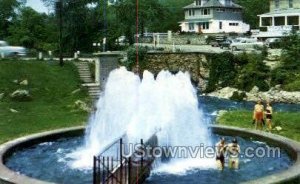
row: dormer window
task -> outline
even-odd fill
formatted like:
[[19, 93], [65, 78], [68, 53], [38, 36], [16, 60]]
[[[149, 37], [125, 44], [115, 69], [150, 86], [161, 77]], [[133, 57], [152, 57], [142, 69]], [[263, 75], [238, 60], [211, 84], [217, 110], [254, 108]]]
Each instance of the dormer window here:
[[196, 5], [199, 6], [201, 5], [201, 0], [196, 0]]

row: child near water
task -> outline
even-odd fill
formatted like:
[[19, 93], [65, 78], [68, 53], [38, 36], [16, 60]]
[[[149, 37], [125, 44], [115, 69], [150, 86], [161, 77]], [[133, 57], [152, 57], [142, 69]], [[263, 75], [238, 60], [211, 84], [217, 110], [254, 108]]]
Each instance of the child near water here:
[[239, 160], [240, 146], [239, 146], [236, 138], [235, 137], [232, 141], [232, 143], [228, 144], [227, 148], [227, 152], [229, 157], [229, 168], [234, 169], [238, 169], [239, 167]]

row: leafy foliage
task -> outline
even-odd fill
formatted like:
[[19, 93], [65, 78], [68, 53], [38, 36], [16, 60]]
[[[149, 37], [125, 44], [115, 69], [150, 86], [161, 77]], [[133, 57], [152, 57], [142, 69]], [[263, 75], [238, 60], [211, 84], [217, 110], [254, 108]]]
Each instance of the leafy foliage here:
[[254, 86], [257, 86], [260, 90], [265, 91], [269, 90], [269, 85], [267, 82], [268, 77], [269, 79], [270, 70], [268, 66], [266, 66], [261, 55], [255, 54], [248, 54], [246, 57], [246, 61], [245, 60], [242, 62], [247, 62], [242, 66], [241, 65], [241, 70], [239, 70], [239, 72], [237, 80], [237, 84], [236, 84], [238, 88], [246, 91], [250, 91]]
[[257, 28], [259, 28], [259, 20], [257, 16], [258, 15], [268, 12], [269, 12], [269, 0], [236, 0], [235, 2], [243, 7], [243, 17], [245, 22], [249, 24], [252, 29]]
[[213, 91], [218, 87], [232, 86], [234, 84], [234, 80], [233, 80], [236, 76], [237, 72], [235, 68], [234, 57], [235, 56], [231, 53], [230, 52], [226, 52], [219, 54], [215, 54], [211, 56], [210, 71], [208, 83], [208, 87], [207, 87], [206, 91], [209, 92]]
[[300, 74], [299, 76], [300, 70], [300, 35], [294, 32], [291, 33], [291, 34], [286, 37], [282, 38], [282, 48], [281, 65], [273, 71], [272, 72], [271, 79], [271, 83], [272, 85], [281, 84], [285, 90], [290, 91], [299, 91], [300, 89]]
[[259, 87], [260, 90], [265, 91], [269, 89], [269, 85], [267, 81], [270, 75], [270, 69], [264, 64], [262, 56], [257, 54], [248, 54], [244, 53], [240, 55], [234, 56], [232, 53], [226, 52], [220, 54], [216, 54], [211, 57], [209, 81], [208, 79], [207, 93], [213, 91], [219, 87], [225, 87], [229, 86], [232, 87], [236, 87], [241, 90], [249, 91], [255, 86]]
[[142, 69], [143, 68], [145, 60], [144, 59], [147, 53], [147, 49], [144, 47], [138, 47], [138, 51], [137, 53], [137, 48], [135, 46], [131, 46], [133, 47], [128, 48], [127, 52], [127, 56], [128, 58], [126, 62], [124, 64], [128, 70], [132, 70], [133, 68], [136, 64], [138, 58], [139, 65]]
[[38, 50], [54, 50], [56, 44], [52, 37], [55, 35], [55, 31], [49, 26], [52, 22], [51, 19], [46, 16], [46, 14], [40, 14], [35, 11], [31, 8], [27, 7], [22, 8], [18, 17], [14, 19], [14, 24], [9, 27], [9, 31], [10, 35], [7, 39], [13, 44], [20, 44], [30, 49], [34, 48]]
[[0, 0], [0, 38], [1, 39], [7, 36], [8, 34], [8, 29], [9, 27], [12, 23], [12, 21], [17, 15], [16, 9], [20, 8], [26, 1], [24, 0]]

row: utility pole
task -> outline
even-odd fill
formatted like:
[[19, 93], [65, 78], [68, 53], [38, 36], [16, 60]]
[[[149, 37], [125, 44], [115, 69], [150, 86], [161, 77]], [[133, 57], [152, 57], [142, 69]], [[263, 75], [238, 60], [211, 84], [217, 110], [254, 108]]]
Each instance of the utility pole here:
[[59, 19], [58, 23], [59, 25], [59, 62], [60, 66], [63, 66], [64, 65], [63, 58], [63, 52], [62, 48], [63, 50], [62, 37], [62, 26], [63, 22], [62, 17], [62, 11], [63, 5], [62, 0], [56, 0], [56, 13]]
[[104, 34], [103, 43], [103, 52], [107, 51], [106, 50], [106, 41], [107, 43], [106, 39], [107, 35], [106, 36], [107, 32], [107, 15], [106, 11], [107, 5], [107, 0], [103, 0], [103, 13], [104, 27], [103, 34], [104, 32], [103, 36]]

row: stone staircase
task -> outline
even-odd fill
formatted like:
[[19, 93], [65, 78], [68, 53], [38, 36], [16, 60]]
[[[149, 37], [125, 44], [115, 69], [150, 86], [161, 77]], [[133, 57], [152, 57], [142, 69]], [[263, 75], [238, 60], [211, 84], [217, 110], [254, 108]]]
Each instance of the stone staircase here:
[[88, 92], [90, 96], [91, 96], [93, 100], [97, 100], [99, 97], [101, 91], [100, 89], [100, 85], [94, 82], [94, 81], [91, 76], [91, 72], [89, 66], [89, 62], [85, 61], [79, 61], [74, 63], [78, 70], [80, 78], [83, 82], [82, 86], [84, 86], [88, 88]]

